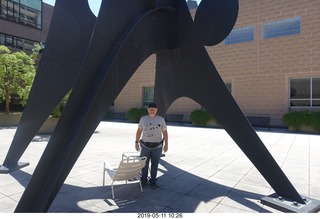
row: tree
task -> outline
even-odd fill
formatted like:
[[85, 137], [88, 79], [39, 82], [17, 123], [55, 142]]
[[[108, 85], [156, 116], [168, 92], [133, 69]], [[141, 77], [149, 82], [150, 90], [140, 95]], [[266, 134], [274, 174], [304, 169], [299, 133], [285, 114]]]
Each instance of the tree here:
[[21, 104], [24, 105], [28, 97], [33, 81], [36, 72], [35, 65], [35, 61], [38, 53], [40, 49], [40, 45], [36, 46], [31, 55], [29, 55], [22, 51], [18, 51], [12, 53], [6, 46], [0, 45], [0, 102], [5, 101], [6, 111], [9, 114], [10, 110], [9, 106], [10, 100], [12, 94], [16, 94], [22, 99]]

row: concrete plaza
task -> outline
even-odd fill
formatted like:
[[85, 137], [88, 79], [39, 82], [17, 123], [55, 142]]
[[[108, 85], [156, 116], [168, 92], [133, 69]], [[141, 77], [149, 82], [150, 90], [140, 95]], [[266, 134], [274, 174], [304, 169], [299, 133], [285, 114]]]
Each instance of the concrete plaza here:
[[[158, 189], [152, 189], [147, 186], [142, 194], [136, 182], [129, 182], [127, 185], [121, 182], [115, 184], [115, 200], [112, 200], [110, 178], [106, 177], [106, 186], [102, 186], [103, 161], [107, 160], [112, 166], [117, 167], [123, 152], [134, 152], [134, 143], [137, 124], [116, 122], [101, 122], [82, 153], [48, 211], [53, 213], [60, 212], [94, 212], [98, 213], [107, 212], [120, 213], [129, 212], [133, 213], [142, 212], [172, 212], [195, 213], [255, 213], [280, 212], [274, 209], [261, 204], [260, 199], [275, 192], [270, 186], [231, 138], [223, 129], [191, 127], [168, 125], [169, 139], [169, 150], [162, 159], [158, 174]], [[301, 195], [320, 200], [320, 135], [310, 134], [289, 133], [284, 130], [258, 130], [257, 133], [284, 172], [296, 189]], [[0, 213], [7, 213], [13, 212], [36, 167], [51, 135], [37, 135], [30, 144], [20, 160], [22, 162], [30, 162], [30, 165], [9, 174], [0, 174]], [[7, 153], [17, 127], [1, 127], [0, 132], [0, 163], [2, 164]]]

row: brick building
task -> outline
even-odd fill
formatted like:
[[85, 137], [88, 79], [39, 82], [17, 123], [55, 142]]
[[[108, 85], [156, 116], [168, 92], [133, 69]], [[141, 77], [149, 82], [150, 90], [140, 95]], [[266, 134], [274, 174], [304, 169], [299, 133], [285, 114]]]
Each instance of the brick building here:
[[[27, 53], [31, 51], [35, 43], [40, 43], [45, 44], [54, 7], [42, 2], [42, 0], [0, 0], [0, 45], [4, 45], [8, 47], [11, 51], [23, 50]], [[10, 104], [13, 111], [17, 110], [21, 110], [20, 99], [16, 96], [12, 96], [11, 102]], [[0, 110], [4, 110], [4, 103], [0, 103]]]
[[[257, 119], [257, 124], [275, 127], [283, 127], [282, 115], [291, 110], [299, 110], [303, 109], [320, 110], [320, 1], [316, 0], [239, 0], [239, 15], [234, 29], [224, 41], [214, 47], [206, 47], [209, 55], [238, 104], [247, 117]], [[133, 107], [142, 107], [152, 100], [155, 74], [155, 56], [153, 55], [146, 60], [139, 68], [122, 91], [115, 101], [112, 110], [117, 113], [124, 113]], [[189, 121], [189, 115], [192, 110], [202, 108], [199, 104], [188, 98], [179, 98], [171, 106], [167, 114], [184, 114], [184, 121]], [[195, 14], [197, 9], [192, 9], [190, 13]], [[209, 99], [211, 94], [205, 94]]]
[[[284, 125], [281, 120], [283, 114], [291, 110], [299, 110], [303, 109], [314, 110], [320, 110], [320, 1], [316, 0], [239, 0], [239, 15], [234, 29], [226, 39], [218, 45], [206, 48], [217, 69], [240, 107], [248, 118], [254, 118], [266, 125], [275, 127]], [[39, 0], [28, 1], [24, 0], [1, 0], [0, 27], [0, 43], [16, 49], [30, 50], [34, 42], [45, 42], [53, 10], [52, 6], [46, 4]], [[155, 54], [142, 64], [116, 99], [111, 110], [116, 113], [126, 113], [131, 107], [142, 107], [152, 100], [155, 74]], [[188, 98], [179, 98], [171, 106], [167, 114], [184, 114], [183, 121], [189, 121], [190, 112], [201, 107], [198, 103]], [[196, 13], [196, 2], [188, 0], [192, 15]], [[21, 13], [16, 14], [18, 8]]]

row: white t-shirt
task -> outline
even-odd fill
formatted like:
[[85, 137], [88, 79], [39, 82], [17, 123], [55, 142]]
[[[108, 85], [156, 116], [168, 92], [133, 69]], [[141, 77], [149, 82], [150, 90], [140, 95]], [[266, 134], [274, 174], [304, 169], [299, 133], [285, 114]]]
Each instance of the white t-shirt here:
[[161, 142], [163, 137], [162, 136], [162, 130], [166, 130], [167, 128], [166, 123], [163, 117], [156, 115], [156, 117], [154, 118], [150, 118], [147, 114], [146, 116], [142, 116], [141, 118], [138, 126], [143, 129], [142, 137], [142, 141], [147, 142]]

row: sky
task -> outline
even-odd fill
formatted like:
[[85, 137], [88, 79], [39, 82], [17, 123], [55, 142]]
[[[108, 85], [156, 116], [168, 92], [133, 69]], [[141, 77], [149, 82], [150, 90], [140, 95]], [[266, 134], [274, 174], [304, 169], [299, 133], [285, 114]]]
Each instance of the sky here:
[[[91, 8], [92, 12], [96, 15], [98, 14], [101, 3], [101, 0], [88, 0], [90, 8]], [[42, 1], [46, 3], [54, 6], [56, 0], [44, 0]]]
[[[97, 16], [97, 14], [98, 14], [101, 3], [101, 0], [88, 0], [89, 4], [90, 7], [93, 13]], [[44, 0], [42, 1], [46, 3], [54, 6], [56, 0]], [[198, 5], [201, 0], [196, 0], [198, 1]]]

